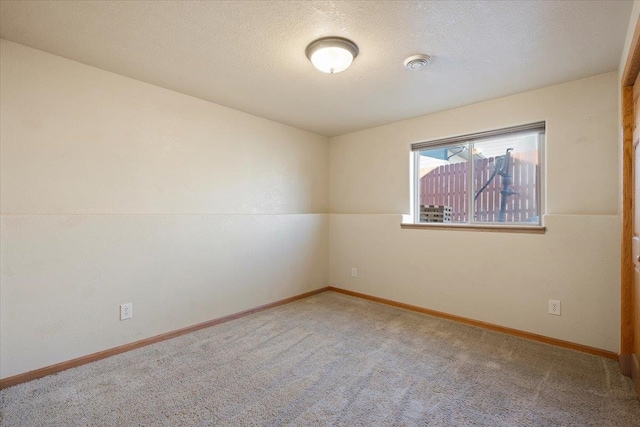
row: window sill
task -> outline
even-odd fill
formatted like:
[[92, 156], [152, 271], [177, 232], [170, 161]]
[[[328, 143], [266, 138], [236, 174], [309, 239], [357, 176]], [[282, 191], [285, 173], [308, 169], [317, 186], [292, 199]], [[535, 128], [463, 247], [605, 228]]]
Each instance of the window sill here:
[[520, 233], [535, 234], [544, 234], [546, 231], [546, 227], [542, 226], [514, 225], [476, 224], [470, 225], [472, 224], [419, 223], [401, 223], [401, 229], [415, 229], [448, 230], [469, 231], [492, 232]]

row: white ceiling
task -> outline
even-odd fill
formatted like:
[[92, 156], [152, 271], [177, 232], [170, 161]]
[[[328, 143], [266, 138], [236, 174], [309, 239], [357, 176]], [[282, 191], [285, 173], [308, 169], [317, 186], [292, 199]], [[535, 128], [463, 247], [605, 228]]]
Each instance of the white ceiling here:
[[[617, 69], [632, 5], [630, 1], [399, 1], [377, 2], [351, 1], [205, 1], [43, 2], [0, 1], [0, 37], [106, 70], [320, 134], [332, 136]], [[349, 69], [333, 76], [315, 70], [303, 53], [308, 43], [322, 36], [344, 36], [359, 44], [360, 54]], [[405, 71], [402, 60], [415, 53], [426, 53], [434, 57], [430, 67], [421, 71]]]

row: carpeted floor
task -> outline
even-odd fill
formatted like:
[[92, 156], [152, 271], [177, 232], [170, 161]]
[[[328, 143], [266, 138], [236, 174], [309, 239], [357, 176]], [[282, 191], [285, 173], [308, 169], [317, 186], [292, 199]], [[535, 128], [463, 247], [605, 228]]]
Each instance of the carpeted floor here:
[[478, 426], [640, 426], [640, 403], [634, 396], [631, 381], [621, 375], [615, 361], [542, 344], [330, 292], [324, 293], [299, 301], [7, 389], [0, 392], [0, 422], [1, 426], [156, 425], [179, 426], [231, 425], [303, 425], [382, 426], [389, 425]]

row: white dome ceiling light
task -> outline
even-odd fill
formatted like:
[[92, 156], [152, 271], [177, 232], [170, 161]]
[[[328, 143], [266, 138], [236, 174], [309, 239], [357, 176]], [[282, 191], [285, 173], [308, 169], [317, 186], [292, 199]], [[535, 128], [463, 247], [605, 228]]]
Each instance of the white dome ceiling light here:
[[308, 45], [305, 51], [306, 55], [314, 66], [317, 69], [325, 73], [334, 74], [343, 71], [349, 67], [354, 59], [358, 56], [359, 52], [358, 46], [350, 40], [339, 37], [326, 37], [314, 41]]
[[429, 64], [430, 60], [430, 56], [425, 54], [419, 54], [408, 57], [404, 62], [404, 66], [409, 70], [420, 70], [424, 68]]

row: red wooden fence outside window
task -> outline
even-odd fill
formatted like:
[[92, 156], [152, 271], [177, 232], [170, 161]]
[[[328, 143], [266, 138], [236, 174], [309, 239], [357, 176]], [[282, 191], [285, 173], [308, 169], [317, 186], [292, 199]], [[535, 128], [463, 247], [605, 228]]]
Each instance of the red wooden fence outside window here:
[[[420, 205], [444, 205], [452, 208], [452, 222], [468, 222], [469, 205], [470, 199], [468, 191], [467, 170], [469, 162], [462, 162], [438, 167], [425, 175], [419, 180], [419, 195]], [[537, 211], [538, 199], [536, 185], [536, 178], [539, 174], [538, 165], [518, 158], [517, 154], [511, 160], [511, 174], [513, 178], [511, 190], [519, 193], [508, 197], [506, 212], [506, 222], [518, 223], [533, 222], [538, 222]], [[500, 203], [502, 184], [502, 178], [498, 175], [480, 195], [474, 203], [474, 222], [497, 222], [500, 209]], [[474, 186], [472, 191], [476, 191], [484, 185], [490, 177], [494, 169], [496, 157], [481, 159], [474, 159]]]

